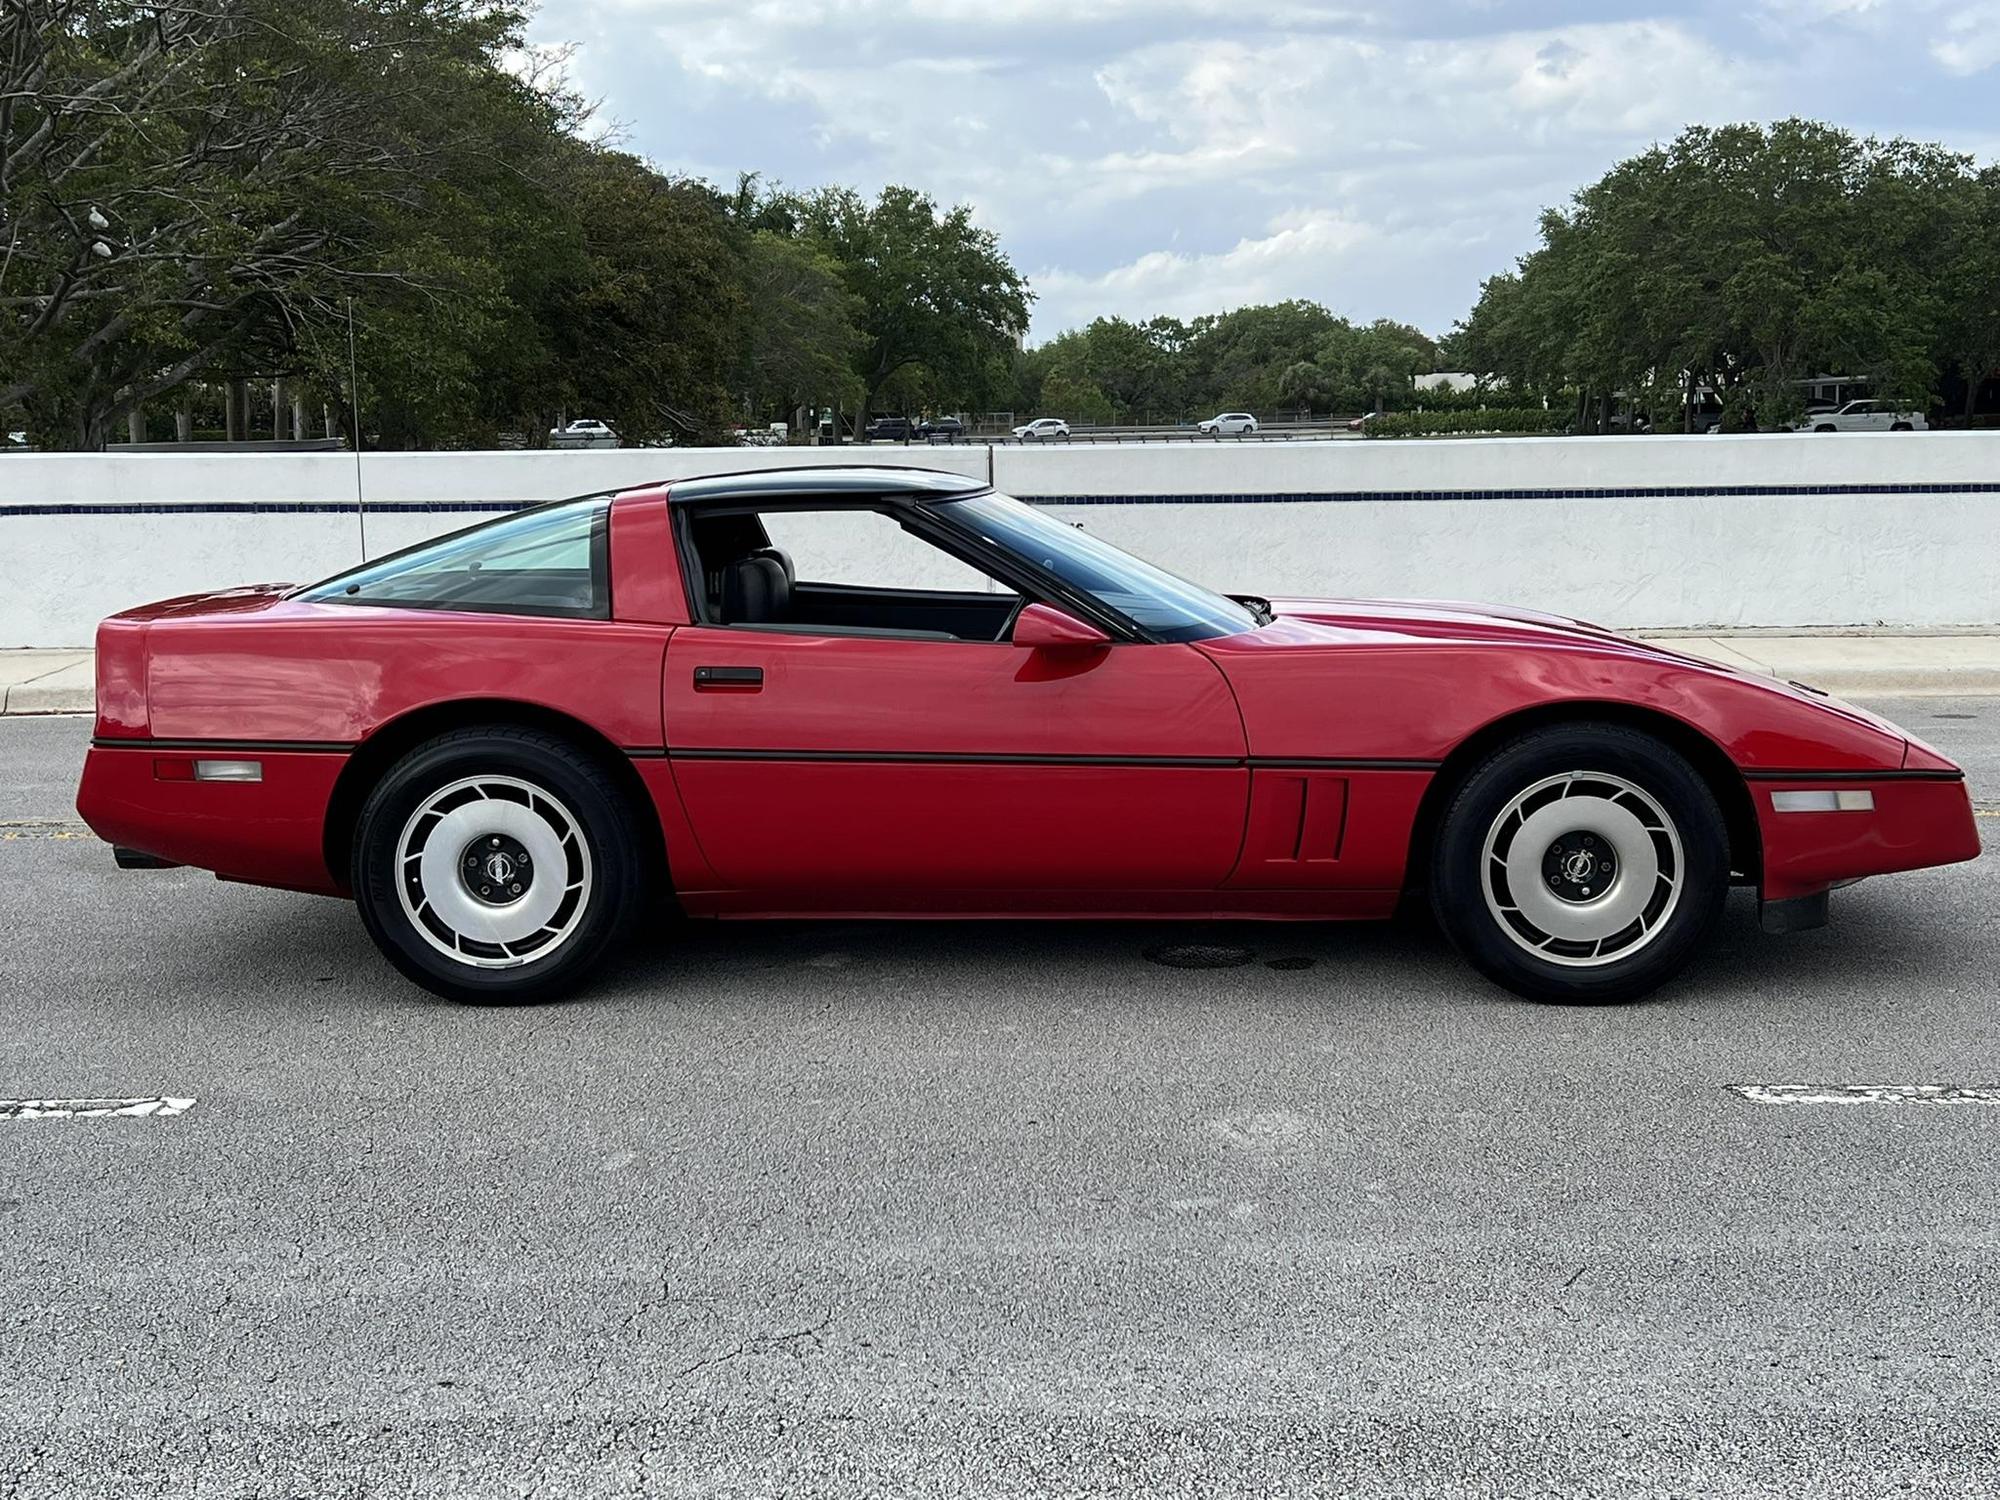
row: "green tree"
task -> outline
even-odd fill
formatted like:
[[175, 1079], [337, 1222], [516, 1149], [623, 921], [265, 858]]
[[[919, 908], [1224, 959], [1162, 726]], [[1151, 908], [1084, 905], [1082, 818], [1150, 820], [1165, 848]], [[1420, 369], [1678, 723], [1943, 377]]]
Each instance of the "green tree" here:
[[2000, 167], [1988, 167], [1974, 178], [1954, 200], [1941, 280], [1942, 319], [1939, 363], [1955, 366], [1962, 385], [1961, 414], [1972, 415], [1983, 382], [2000, 375]]
[[536, 317], [550, 365], [522, 405], [548, 421], [556, 411], [587, 412], [608, 422], [628, 441], [648, 441], [670, 435], [683, 439], [719, 439], [731, 421], [729, 378], [739, 356], [747, 313], [741, 259], [718, 196], [704, 183], [665, 178], [631, 155], [572, 145], [565, 166], [553, 180], [572, 236], [581, 249], [572, 274], [554, 287]]
[[1585, 426], [1601, 425], [1617, 396], [1650, 406], [1663, 418], [1693, 385], [1715, 386], [1736, 422], [1769, 424], [1801, 409], [1803, 380], [1822, 371], [1870, 376], [1883, 396], [1922, 405], [1930, 396], [1964, 291], [1952, 290], [1954, 233], [1972, 170], [1968, 159], [1923, 143], [1862, 139], [1813, 121], [1787, 120], [1771, 126], [1697, 127], [1614, 168], [1564, 208], [1543, 214], [1541, 244], [1512, 275], [1489, 280], [1459, 339], [1476, 368], [1544, 388], [1574, 390]]
[[1281, 404], [1280, 383], [1286, 371], [1301, 359], [1309, 357], [1327, 335], [1345, 324], [1317, 302], [1294, 300], [1280, 303], [1244, 307], [1222, 314], [1197, 318], [1189, 327], [1186, 349], [1189, 405], [1205, 414], [1220, 409], [1268, 409]]
[[1034, 415], [1059, 417], [1072, 422], [1094, 424], [1111, 423], [1115, 418], [1115, 408], [1106, 393], [1085, 377], [1059, 371], [1043, 380]]
[[863, 383], [854, 368], [867, 340], [856, 324], [857, 302], [846, 288], [839, 263], [814, 243], [790, 239], [772, 229], [759, 229], [750, 236], [746, 287], [750, 310], [741, 384], [750, 411], [762, 416], [780, 410], [796, 426], [803, 424], [805, 411], [823, 406], [849, 407], [859, 403]]
[[1287, 367], [1280, 377], [1278, 385], [1279, 400], [1286, 406], [1308, 411], [1329, 412], [1335, 409], [1341, 398], [1339, 374], [1314, 360], [1300, 360]]
[[848, 188], [828, 188], [793, 204], [801, 234], [838, 262], [859, 310], [857, 321], [868, 342], [854, 363], [862, 388], [854, 417], [857, 436], [864, 428], [876, 396], [893, 377], [913, 366], [921, 366], [937, 399], [948, 402], [975, 397], [989, 376], [991, 356], [1010, 346], [1027, 325], [1030, 292], [1000, 248], [993, 233], [973, 224], [970, 209], [962, 205], [941, 211], [930, 196], [906, 187], [890, 186], [872, 204]]
[[513, 163], [536, 160], [574, 118], [574, 101], [500, 66], [520, 40], [518, 11], [451, 0], [229, 0], [193, 7], [114, 0], [15, 0], [0, 9], [0, 206], [9, 249], [0, 259], [0, 405], [26, 409], [40, 437], [95, 448], [124, 413], [198, 375], [295, 372], [324, 391], [339, 386], [334, 356], [348, 298], [367, 306], [382, 378], [460, 414], [476, 401], [478, 373], [463, 351], [490, 333], [504, 279], [484, 246], [530, 188]]
[[1170, 420], [1185, 415], [1186, 353], [1187, 329], [1175, 319], [1157, 318], [1140, 325], [1118, 318], [1098, 318], [1082, 329], [1069, 330], [1039, 347], [1031, 357], [1043, 380], [1059, 373], [1074, 384], [1092, 386], [1110, 402], [1114, 421]]

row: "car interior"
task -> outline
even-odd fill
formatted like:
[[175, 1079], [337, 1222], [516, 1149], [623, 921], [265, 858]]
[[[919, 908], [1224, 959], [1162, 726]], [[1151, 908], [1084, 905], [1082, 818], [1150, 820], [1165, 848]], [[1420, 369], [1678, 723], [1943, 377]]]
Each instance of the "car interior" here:
[[[727, 508], [719, 511], [696, 510], [688, 518], [688, 532], [699, 566], [704, 617], [711, 623], [741, 628], [966, 641], [994, 642], [1007, 640], [1024, 601], [1017, 593], [868, 586], [801, 579], [791, 554], [774, 544], [758, 512]], [[860, 510], [856, 514], [893, 516], [893, 512]]]

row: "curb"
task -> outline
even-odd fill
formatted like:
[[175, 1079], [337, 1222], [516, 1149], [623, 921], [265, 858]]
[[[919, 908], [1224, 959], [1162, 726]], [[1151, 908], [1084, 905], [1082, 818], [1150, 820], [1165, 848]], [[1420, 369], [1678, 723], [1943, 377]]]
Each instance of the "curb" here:
[[13, 715], [90, 712], [94, 710], [95, 658], [91, 650], [79, 648], [63, 650], [0, 650], [0, 714]]
[[31, 683], [0, 690], [0, 716], [20, 717], [95, 713], [94, 690], [90, 688], [62, 687], [42, 687]]
[[[1902, 668], [1852, 669], [1836, 673], [1807, 673], [1802, 679], [1806, 685], [1841, 698], [1882, 697], [1973, 697], [2000, 696], [2000, 667], [1937, 668]], [[1774, 671], [1770, 675], [1776, 680], [1786, 680]]]

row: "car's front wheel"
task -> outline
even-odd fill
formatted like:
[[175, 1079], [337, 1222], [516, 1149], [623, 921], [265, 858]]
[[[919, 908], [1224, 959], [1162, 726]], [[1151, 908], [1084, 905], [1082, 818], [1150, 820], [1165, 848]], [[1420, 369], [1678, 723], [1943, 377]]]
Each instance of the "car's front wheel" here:
[[414, 749], [391, 768], [365, 800], [353, 844], [351, 881], [364, 924], [386, 957], [411, 980], [439, 995], [469, 1003], [521, 1003], [555, 998], [587, 974], [631, 924], [643, 889], [643, 861], [627, 801], [601, 765], [564, 739], [540, 731], [492, 725], [446, 733]]
[[1648, 735], [1618, 725], [1584, 723], [1531, 732], [1501, 748], [1474, 769], [1455, 793], [1441, 821], [1431, 863], [1432, 896], [1440, 921], [1460, 951], [1487, 977], [1527, 998], [1568, 1003], [1614, 1003], [1640, 998], [1677, 973], [1715, 922], [1727, 893], [1730, 863], [1725, 820], [1707, 783], [1675, 749]]

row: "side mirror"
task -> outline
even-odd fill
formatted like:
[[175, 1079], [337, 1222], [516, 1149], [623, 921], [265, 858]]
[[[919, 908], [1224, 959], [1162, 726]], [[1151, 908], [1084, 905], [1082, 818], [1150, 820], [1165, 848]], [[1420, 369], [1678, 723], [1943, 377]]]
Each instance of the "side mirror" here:
[[1109, 646], [1110, 638], [1096, 627], [1049, 605], [1032, 602], [1021, 611], [1013, 627], [1012, 640], [1015, 645], [1038, 650], [1091, 649]]

